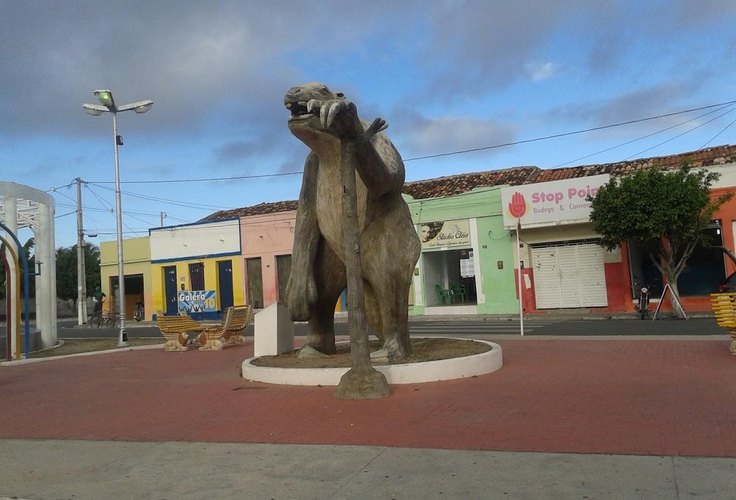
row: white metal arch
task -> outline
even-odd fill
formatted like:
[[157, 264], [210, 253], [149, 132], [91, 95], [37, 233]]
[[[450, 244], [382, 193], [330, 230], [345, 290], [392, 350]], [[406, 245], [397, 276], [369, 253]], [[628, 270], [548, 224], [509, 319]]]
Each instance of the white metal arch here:
[[[54, 222], [55, 200], [49, 194], [31, 187], [11, 182], [0, 181], [0, 219], [16, 236], [19, 229], [31, 229], [35, 239], [35, 253], [37, 268], [40, 273], [36, 278], [36, 325], [41, 334], [41, 344], [44, 349], [57, 344], [57, 321], [55, 230]], [[8, 332], [15, 331], [16, 323], [21, 318], [12, 318], [7, 327]]]

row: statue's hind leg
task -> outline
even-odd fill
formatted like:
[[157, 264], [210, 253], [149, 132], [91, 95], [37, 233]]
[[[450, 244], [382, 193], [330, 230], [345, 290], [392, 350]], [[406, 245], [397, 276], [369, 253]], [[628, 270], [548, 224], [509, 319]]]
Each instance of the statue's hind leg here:
[[364, 280], [368, 282], [367, 292], [374, 297], [365, 302], [376, 301], [380, 312], [380, 326], [383, 343], [390, 361], [402, 359], [411, 353], [411, 347], [408, 328], [408, 296], [415, 265], [421, 250], [421, 245], [412, 224], [408, 208], [397, 203], [392, 210], [387, 207], [382, 217], [375, 219], [361, 237], [361, 263]]
[[334, 316], [336, 303], [340, 295], [346, 286], [346, 274], [344, 265], [326, 243], [322, 240], [319, 245], [315, 261], [314, 272], [318, 295], [318, 300], [312, 307], [307, 330], [306, 344], [325, 354], [333, 354], [337, 351], [335, 347]]
[[393, 361], [402, 359], [411, 354], [411, 347], [408, 326], [408, 311], [407, 300], [409, 287], [400, 286], [392, 287], [376, 284], [366, 289], [370, 289], [370, 294], [374, 296], [379, 308], [377, 312], [380, 316], [380, 332], [376, 334], [383, 342], [383, 347], [386, 351], [389, 360]]

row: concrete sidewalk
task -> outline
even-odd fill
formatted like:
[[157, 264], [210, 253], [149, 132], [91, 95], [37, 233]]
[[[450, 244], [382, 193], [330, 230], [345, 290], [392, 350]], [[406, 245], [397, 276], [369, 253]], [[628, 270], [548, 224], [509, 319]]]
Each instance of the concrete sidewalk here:
[[216, 352], [168, 353], [155, 348], [0, 367], [3, 402], [0, 412], [0, 495], [34, 498], [494, 498], [679, 498], [696, 494], [706, 498], [736, 498], [736, 359], [728, 354], [728, 336], [713, 339], [664, 339], [494, 338], [504, 351], [504, 368], [495, 373], [470, 379], [393, 387], [390, 397], [373, 401], [346, 401], [333, 398], [333, 387], [286, 387], [246, 382], [239, 377], [239, 364], [253, 352], [250, 344]]
[[623, 499], [734, 498], [736, 459], [528, 453], [322, 445], [288, 445], [151, 442], [40, 441], [0, 440], [0, 465], [3, 471], [2, 492], [35, 499], [111, 499], [115, 498], [198, 499], [206, 498], [327, 499], [527, 498], [532, 499], [614, 498]]

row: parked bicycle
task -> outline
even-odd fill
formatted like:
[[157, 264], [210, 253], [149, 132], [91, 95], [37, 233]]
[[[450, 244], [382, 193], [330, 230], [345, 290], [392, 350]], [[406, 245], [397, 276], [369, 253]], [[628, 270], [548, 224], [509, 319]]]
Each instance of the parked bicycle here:
[[646, 285], [642, 285], [639, 289], [637, 300], [637, 308], [640, 315], [640, 319], [644, 320], [648, 317], [649, 313], [649, 304], [650, 296], [649, 289]]
[[117, 322], [117, 318], [115, 314], [110, 312], [103, 313], [102, 311], [95, 311], [89, 323], [97, 328], [104, 327], [114, 328]]

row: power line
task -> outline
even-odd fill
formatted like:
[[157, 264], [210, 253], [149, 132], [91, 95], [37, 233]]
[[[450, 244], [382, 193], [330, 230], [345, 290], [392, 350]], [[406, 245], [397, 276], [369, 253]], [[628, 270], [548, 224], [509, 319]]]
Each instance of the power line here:
[[736, 99], [726, 102], [675, 112], [668, 113], [655, 116], [595, 127], [575, 131], [556, 134], [530, 139], [510, 142], [494, 145], [455, 151], [451, 152], [404, 159], [404, 162], [415, 161], [455, 155], [500, 148], [536, 142], [575, 135], [590, 132], [608, 129], [616, 127], [644, 122], [678, 115], [716, 107], [722, 107], [731, 104], [736, 103]]
[[[130, 181], [121, 181], [121, 184], [149, 184], [172, 183], [183, 183], [206, 182], [225, 181], [249, 179], [267, 178], [302, 174], [302, 171], [297, 171], [293, 172], [287, 172], [268, 174], [259, 174], [238, 176], [210, 178], [188, 179], [162, 179]], [[89, 181], [98, 184], [112, 184], [112, 181]]]
[[[559, 164], [553, 166], [550, 168], [556, 168], [578, 162], [586, 159], [639, 141], [659, 134], [697, 120], [703, 117], [720, 111], [730, 106], [728, 105], [721, 107], [707, 112], [690, 119], [665, 128], [661, 130], [642, 136], [608, 148]], [[718, 136], [717, 135], [700, 148], [701, 149]], [[734, 110], [733, 106], [730, 110]]]
[[[147, 200], [150, 201], [154, 201], [195, 209], [211, 211], [212, 210], [228, 210], [234, 207], [228, 207], [209, 205], [199, 204], [186, 201], [182, 201], [160, 198], [133, 192], [125, 191], [124, 195]], [[99, 188], [111, 191], [114, 189], [100, 185]]]
[[704, 148], [724, 132], [729, 128], [735, 123], [736, 123], [736, 119], [732, 121], [725, 127], [719, 132], [701, 146], [699, 149], [703, 149]]
[[[642, 118], [578, 130], [539, 137], [480, 147], [409, 158], [402, 160], [406, 162], [416, 161], [463, 154], [507, 147], [559, 138], [634, 124], [670, 117], [713, 108], [722, 108], [734, 104], [736, 100], [731, 100], [725, 102], [714, 104]], [[302, 174], [304, 171], [295, 171], [269, 174], [262, 174], [226, 177], [187, 179], [166, 179], [123, 181], [122, 184], [149, 184], [206, 182], [238, 180], [277, 177]], [[96, 184], [111, 184], [113, 181], [90, 181]]]
[[693, 128], [675, 136], [667, 140], [661, 142], [655, 145], [637, 153], [626, 158], [623, 160], [625, 161], [640, 155], [658, 147], [662, 145], [672, 141], [686, 134], [698, 129], [727, 114], [733, 111], [733, 108]]

